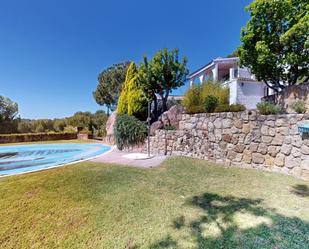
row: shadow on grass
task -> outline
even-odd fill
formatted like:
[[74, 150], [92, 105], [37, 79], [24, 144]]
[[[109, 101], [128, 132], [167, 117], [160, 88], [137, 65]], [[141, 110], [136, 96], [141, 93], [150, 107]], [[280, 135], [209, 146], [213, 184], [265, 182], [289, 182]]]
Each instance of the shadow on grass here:
[[[279, 249], [309, 248], [309, 223], [298, 218], [294, 217], [286, 217], [275, 212], [275, 210], [263, 207], [262, 199], [256, 199], [238, 198], [230, 196], [222, 196], [211, 193], [206, 193], [200, 196], [194, 196], [186, 201], [186, 205], [200, 209], [203, 213], [194, 220], [188, 221], [183, 215], [174, 220], [172, 225], [175, 229], [189, 228], [190, 234], [188, 235], [192, 238], [193, 244], [193, 248], [204, 249], [209, 248], [213, 249], [242, 248], [281, 248]], [[164, 243], [166, 237], [161, 241], [157, 241], [152, 248], [181, 248], [181, 241], [176, 241], [169, 236], [168, 240], [174, 243]]]
[[172, 237], [169, 235], [167, 236], [163, 239], [157, 242], [156, 242], [149, 247], [150, 249], [154, 249], [169, 248], [177, 248], [177, 243], [174, 239], [173, 241]]
[[300, 184], [298, 184], [292, 187], [294, 188], [290, 191], [294, 194], [302, 197], [309, 197], [309, 187], [306, 185]]

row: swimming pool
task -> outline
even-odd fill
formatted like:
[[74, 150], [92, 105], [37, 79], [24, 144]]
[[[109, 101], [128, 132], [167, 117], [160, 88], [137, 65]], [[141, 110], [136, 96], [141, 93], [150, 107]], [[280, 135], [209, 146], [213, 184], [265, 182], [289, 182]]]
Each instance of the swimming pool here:
[[0, 146], [0, 176], [4, 176], [18, 174], [35, 171], [56, 167], [75, 162], [92, 158], [109, 151], [112, 147], [100, 144], [75, 144], [35, 144], [27, 145], [5, 146]]

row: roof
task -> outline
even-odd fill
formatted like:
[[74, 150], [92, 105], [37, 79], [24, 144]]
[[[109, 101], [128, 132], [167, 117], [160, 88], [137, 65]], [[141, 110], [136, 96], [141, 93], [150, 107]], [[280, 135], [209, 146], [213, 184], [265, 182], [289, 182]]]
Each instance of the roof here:
[[211, 66], [216, 64], [216, 62], [229, 61], [229, 60], [232, 61], [239, 60], [239, 57], [236, 57], [226, 58], [219, 57], [211, 61], [202, 67], [191, 73], [188, 77], [189, 79], [197, 75], [206, 70], [206, 69], [211, 67]]

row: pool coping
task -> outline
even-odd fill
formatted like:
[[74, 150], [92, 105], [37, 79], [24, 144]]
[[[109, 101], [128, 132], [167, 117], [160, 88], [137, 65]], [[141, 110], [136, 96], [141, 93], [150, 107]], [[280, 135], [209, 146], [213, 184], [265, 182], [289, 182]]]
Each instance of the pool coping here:
[[[16, 175], [20, 175], [37, 172], [47, 170], [56, 168], [61, 167], [67, 166], [73, 164], [79, 163], [81, 162], [93, 160], [95, 159], [111, 152], [115, 149], [116, 146], [112, 146], [107, 144], [101, 143], [90, 143], [93, 144], [102, 145], [110, 147], [110, 149], [109, 150], [104, 152], [101, 154], [97, 155], [93, 157], [90, 157], [86, 159], [82, 159], [75, 161], [63, 164], [61, 164], [57, 165], [42, 169], [32, 170], [25, 172], [21, 172], [9, 175], [0, 175], [0, 179], [5, 177], [16, 176]], [[75, 144], [79, 144], [81, 143], [77, 143]], [[72, 144], [74, 144], [73, 142]], [[8, 146], [10, 146], [9, 144]]]

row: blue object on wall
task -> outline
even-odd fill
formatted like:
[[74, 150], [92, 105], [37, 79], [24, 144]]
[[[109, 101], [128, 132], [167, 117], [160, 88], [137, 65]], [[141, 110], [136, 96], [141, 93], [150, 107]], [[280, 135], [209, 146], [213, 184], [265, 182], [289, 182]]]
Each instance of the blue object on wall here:
[[304, 125], [300, 125], [298, 128], [299, 132], [302, 133], [309, 133], [309, 124], [302, 124]]

